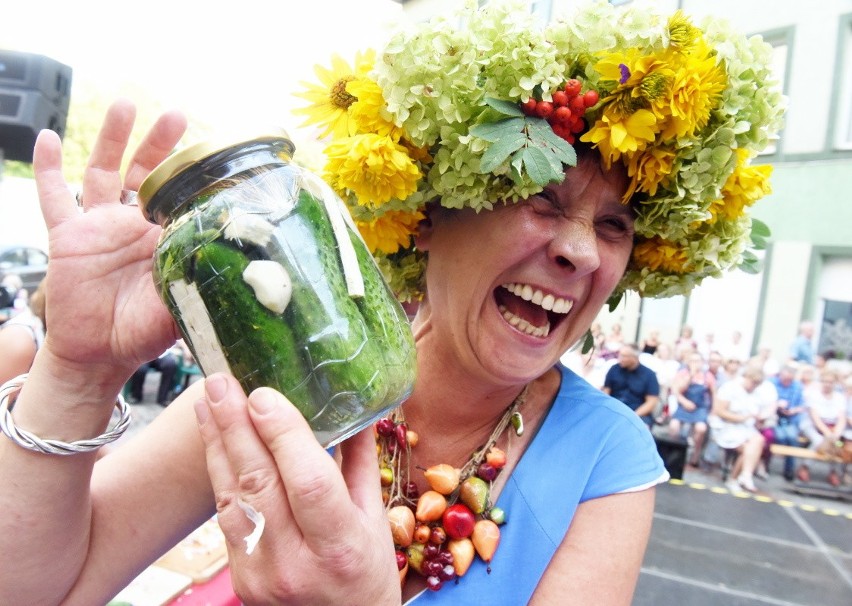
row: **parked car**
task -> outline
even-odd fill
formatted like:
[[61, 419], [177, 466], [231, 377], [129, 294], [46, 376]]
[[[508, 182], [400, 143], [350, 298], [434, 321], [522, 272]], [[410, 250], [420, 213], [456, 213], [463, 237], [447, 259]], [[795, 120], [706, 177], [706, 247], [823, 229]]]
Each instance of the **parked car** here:
[[0, 245], [0, 283], [8, 275], [12, 274], [20, 276], [23, 288], [32, 293], [44, 278], [47, 270], [48, 256], [42, 249], [27, 245]]

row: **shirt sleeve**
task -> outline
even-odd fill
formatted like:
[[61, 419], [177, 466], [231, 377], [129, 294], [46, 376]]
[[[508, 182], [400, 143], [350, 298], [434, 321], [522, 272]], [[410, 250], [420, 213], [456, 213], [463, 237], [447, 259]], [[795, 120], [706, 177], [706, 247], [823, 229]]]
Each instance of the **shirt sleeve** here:
[[625, 408], [625, 414], [618, 414], [612, 421], [608, 432], [604, 435], [598, 458], [582, 496], [582, 501], [618, 493], [641, 490], [669, 480], [669, 475], [658, 453], [654, 439], [647, 427], [637, 416]]

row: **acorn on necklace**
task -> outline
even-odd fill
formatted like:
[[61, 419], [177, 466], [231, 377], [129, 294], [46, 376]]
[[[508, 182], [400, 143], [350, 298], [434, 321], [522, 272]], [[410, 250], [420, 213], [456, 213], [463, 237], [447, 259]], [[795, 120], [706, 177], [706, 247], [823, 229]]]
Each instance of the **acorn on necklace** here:
[[524, 428], [518, 408], [525, 400], [529, 385], [525, 387], [503, 414], [485, 444], [475, 452], [461, 470], [443, 462], [421, 470], [430, 489], [420, 494], [416, 483], [410, 480], [410, 449], [417, 445], [419, 436], [408, 428], [399, 410], [375, 423], [383, 496], [395, 546], [400, 582], [404, 585], [408, 573], [412, 570], [424, 577], [428, 588], [437, 592], [447, 582], [463, 577], [477, 555], [489, 566], [500, 542], [500, 527], [505, 521], [505, 512], [491, 503], [490, 495], [493, 483], [506, 464], [506, 452], [494, 445], [510, 424], [520, 436]]

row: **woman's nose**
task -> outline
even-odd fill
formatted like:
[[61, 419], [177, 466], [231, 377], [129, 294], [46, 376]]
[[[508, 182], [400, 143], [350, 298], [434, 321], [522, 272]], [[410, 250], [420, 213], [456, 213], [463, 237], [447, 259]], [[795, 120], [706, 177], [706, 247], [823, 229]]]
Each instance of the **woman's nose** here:
[[585, 220], [573, 218], [567, 218], [556, 226], [549, 247], [549, 256], [561, 267], [570, 268], [573, 273], [582, 275], [593, 272], [599, 267], [600, 263], [598, 248], [597, 235], [593, 224]]

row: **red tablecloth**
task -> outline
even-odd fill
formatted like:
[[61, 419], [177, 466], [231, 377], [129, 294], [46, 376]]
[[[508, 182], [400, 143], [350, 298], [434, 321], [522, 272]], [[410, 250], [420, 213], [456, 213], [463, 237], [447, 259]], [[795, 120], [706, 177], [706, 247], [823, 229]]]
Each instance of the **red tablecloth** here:
[[168, 604], [171, 606], [240, 606], [241, 602], [233, 591], [229, 570], [226, 566], [222, 571], [218, 573], [207, 582], [198, 584], [194, 584], [181, 595]]

